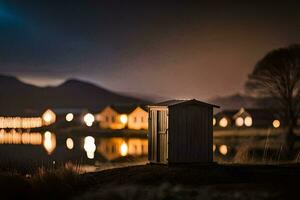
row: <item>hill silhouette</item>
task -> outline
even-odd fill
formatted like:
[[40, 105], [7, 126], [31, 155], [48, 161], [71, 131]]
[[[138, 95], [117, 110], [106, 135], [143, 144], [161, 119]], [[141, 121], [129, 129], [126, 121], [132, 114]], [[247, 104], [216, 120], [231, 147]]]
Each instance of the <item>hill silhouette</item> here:
[[145, 100], [120, 94], [108, 90], [93, 84], [75, 79], [71, 79], [66, 81], [60, 85], [51, 87], [39, 87], [25, 83], [16, 78], [16, 77], [0, 75], [0, 112], [10, 112], [21, 111], [28, 109], [40, 110], [50, 108], [86, 108], [92, 110], [101, 109], [103, 106], [111, 104], [142, 104], [149, 103]]

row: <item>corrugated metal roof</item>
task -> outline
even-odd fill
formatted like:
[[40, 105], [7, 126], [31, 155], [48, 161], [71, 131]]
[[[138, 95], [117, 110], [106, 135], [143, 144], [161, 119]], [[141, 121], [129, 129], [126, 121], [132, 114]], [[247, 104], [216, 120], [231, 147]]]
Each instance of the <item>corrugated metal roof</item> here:
[[189, 103], [200, 104], [208, 106], [216, 107], [219, 108], [219, 106], [215, 105], [200, 101], [195, 99], [190, 99], [192, 100], [170, 100], [162, 102], [156, 104], [150, 105], [150, 107], [153, 106], [165, 106], [170, 107], [168, 106], [173, 106], [181, 104]]

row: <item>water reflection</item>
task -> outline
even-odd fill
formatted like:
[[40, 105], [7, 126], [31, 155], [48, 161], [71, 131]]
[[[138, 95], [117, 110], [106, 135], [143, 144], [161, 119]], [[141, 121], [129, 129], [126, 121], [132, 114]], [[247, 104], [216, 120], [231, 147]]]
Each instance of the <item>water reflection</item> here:
[[128, 145], [124, 142], [123, 142], [120, 147], [120, 155], [122, 156], [126, 156], [128, 153]]
[[98, 152], [102, 155], [108, 160], [113, 160], [120, 157], [125, 156], [138, 156], [147, 155], [148, 151], [148, 143], [147, 139], [133, 138], [129, 138], [127, 139], [119, 137], [115, 137], [113, 138], [104, 138], [100, 140], [97, 149]]
[[[54, 161], [60, 164], [63, 163], [78, 163], [90, 166], [90, 165], [101, 166], [107, 165], [117, 166], [127, 163], [132, 163], [147, 162], [148, 145], [147, 138], [114, 137], [94, 136], [72, 135], [68, 133], [55, 133], [48, 131], [42, 133], [17, 130], [8, 130], [0, 129], [0, 150], [5, 153], [0, 154], [0, 166], [4, 166], [6, 163], [15, 162], [23, 163], [19, 166], [34, 166], [47, 165], [52, 166]], [[32, 159], [33, 156], [36, 159]]]
[[228, 152], [228, 150], [227, 145], [221, 145], [219, 148], [219, 150], [222, 155], [226, 155]]
[[67, 148], [71, 150], [74, 148], [74, 143], [72, 138], [67, 138], [66, 143]]
[[52, 133], [48, 131], [47, 130], [44, 134], [44, 138], [43, 145], [49, 155], [53, 152], [56, 147], [56, 138], [55, 134]]
[[90, 159], [94, 159], [94, 155], [96, 148], [95, 141], [94, 137], [90, 136], [88, 136], [84, 138], [84, 150], [86, 151], [87, 155], [88, 158]]
[[42, 143], [42, 135], [39, 133], [18, 132], [17, 132], [14, 130], [7, 132], [5, 130], [1, 129], [0, 134], [0, 144], [24, 144], [37, 145], [41, 145]]

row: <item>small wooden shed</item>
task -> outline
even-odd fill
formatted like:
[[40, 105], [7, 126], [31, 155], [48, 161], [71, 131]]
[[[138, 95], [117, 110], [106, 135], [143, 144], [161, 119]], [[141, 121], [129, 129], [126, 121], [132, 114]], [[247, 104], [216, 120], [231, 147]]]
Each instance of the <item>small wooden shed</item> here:
[[208, 163], [213, 162], [213, 108], [218, 106], [206, 103], [193, 99], [191, 100], [172, 100], [149, 106], [149, 113], [148, 158], [151, 163], [171, 164], [174, 163]]

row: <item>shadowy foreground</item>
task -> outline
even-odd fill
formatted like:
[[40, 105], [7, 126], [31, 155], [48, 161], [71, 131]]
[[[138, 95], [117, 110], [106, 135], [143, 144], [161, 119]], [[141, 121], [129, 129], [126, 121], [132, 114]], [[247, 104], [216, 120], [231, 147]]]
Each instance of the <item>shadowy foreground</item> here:
[[159, 165], [148, 165], [128, 167], [108, 170], [80, 175], [70, 170], [63, 170], [52, 172], [39, 173], [30, 177], [19, 175], [7, 174], [0, 174], [1, 199], [77, 199], [174, 199], [280, 199], [292, 199], [298, 197], [298, 185], [300, 178], [300, 165], [293, 165], [268, 166], [264, 165], [223, 165], [201, 166], [182, 166], [170, 167]]

